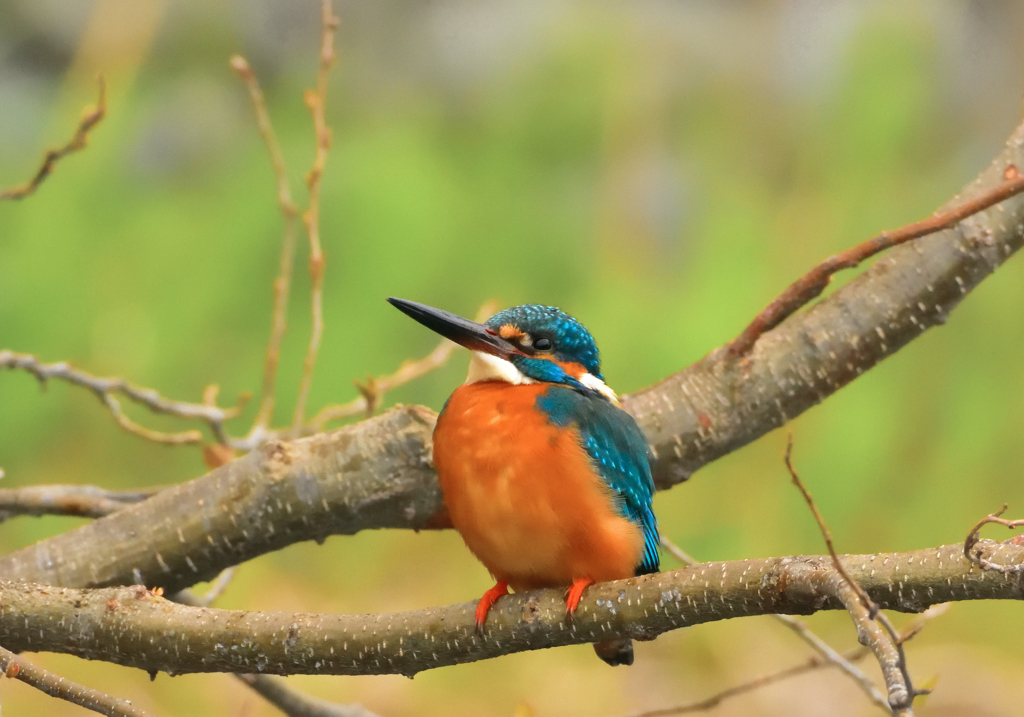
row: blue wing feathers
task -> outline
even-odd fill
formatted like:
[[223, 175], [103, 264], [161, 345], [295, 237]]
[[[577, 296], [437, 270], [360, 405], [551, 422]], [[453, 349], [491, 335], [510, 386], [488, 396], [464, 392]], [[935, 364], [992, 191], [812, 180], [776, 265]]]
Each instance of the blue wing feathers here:
[[630, 415], [603, 399], [586, 395], [566, 387], [553, 386], [537, 398], [537, 405], [556, 426], [574, 426], [579, 430], [584, 448], [594, 463], [600, 476], [616, 496], [620, 513], [642, 529], [645, 543], [643, 556], [635, 571], [637, 575], [655, 572], [660, 568], [658, 550], [660, 543], [657, 522], [652, 509], [654, 486], [650, 468], [649, 449], [642, 431]]

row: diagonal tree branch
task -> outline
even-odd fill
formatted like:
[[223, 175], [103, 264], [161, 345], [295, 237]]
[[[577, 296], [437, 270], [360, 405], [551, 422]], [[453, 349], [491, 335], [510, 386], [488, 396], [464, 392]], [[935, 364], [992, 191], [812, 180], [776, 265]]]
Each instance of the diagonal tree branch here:
[[147, 500], [81, 527], [0, 557], [0, 577], [72, 587], [142, 584], [163, 587], [169, 594], [216, 576], [223, 569], [296, 542], [323, 539], [332, 534], [352, 534], [360, 530], [385, 527], [415, 529], [445, 526], [439, 489], [428, 457], [434, 414], [423, 408], [397, 408], [379, 417], [324, 434], [290, 442], [272, 441], [198, 479], [166, 489]]
[[962, 220], [1024, 191], [1024, 178], [1019, 174], [1015, 165], [1011, 164], [1004, 169], [1004, 182], [967, 201], [937, 212], [927, 218], [892, 231], [886, 231], [854, 247], [829, 257], [791, 285], [765, 308], [730, 345], [730, 350], [734, 355], [741, 356], [749, 351], [763, 333], [772, 329], [823, 292], [838, 271], [857, 267], [869, 258], [885, 250], [944, 229], [952, 228]]
[[17, 679], [38, 689], [48, 695], [112, 717], [146, 717], [150, 714], [134, 706], [130, 701], [115, 697], [66, 679], [39, 667], [26, 659], [0, 646], [0, 673], [9, 678]]
[[[1016, 195], [947, 229], [893, 248], [863, 273], [808, 310], [794, 315], [761, 337], [749, 352], [737, 359], [724, 345], [679, 373], [624, 399], [624, 407], [637, 418], [656, 452], [655, 480], [663, 488], [687, 479], [695, 470], [779, 427], [843, 387], [931, 327], [944, 323], [950, 311], [979, 283], [1018, 250], [1024, 242], [1024, 197]], [[1003, 185], [1006, 168], [1024, 166], [1024, 125], [1017, 128], [990, 166], [941, 209], [951, 209]]]
[[357, 704], [339, 704], [313, 697], [291, 689], [283, 678], [268, 675], [250, 674], [236, 674], [235, 677], [250, 687], [265, 699], [290, 717], [379, 717], [374, 713]]
[[[140, 586], [81, 590], [7, 582], [0, 583], [0, 634], [10, 649], [60, 652], [144, 669], [174, 672], [257, 672], [265, 674], [413, 674], [436, 667], [471, 662], [517, 652], [626, 637], [648, 641], [665, 632], [695, 624], [768, 613], [810, 614], [819, 610], [845, 608], [830, 586], [842, 581], [829, 556], [802, 556], [711, 563], [589, 587], [578, 611], [567, 619], [561, 590], [532, 591], [503, 598], [492, 609], [485, 632], [477, 633], [474, 623], [475, 602], [389, 615], [338, 615], [233, 611], [190, 607], [171, 602]], [[973, 599], [1023, 599], [1024, 595], [1017, 575], [980, 569], [964, 557], [962, 543], [903, 553], [843, 556], [848, 572], [881, 608], [918, 612], [938, 602]], [[1024, 547], [1009, 542], [984, 544], [985, 558], [999, 565], [1024, 563]]]

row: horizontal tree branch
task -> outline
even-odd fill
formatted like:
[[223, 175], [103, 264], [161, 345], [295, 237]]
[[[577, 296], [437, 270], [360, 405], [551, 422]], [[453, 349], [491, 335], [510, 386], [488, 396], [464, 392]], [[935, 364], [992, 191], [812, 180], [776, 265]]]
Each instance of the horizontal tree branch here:
[[[626, 637], [647, 641], [667, 631], [695, 624], [768, 613], [803, 614], [844, 607], [828, 587], [839, 579], [830, 556], [800, 556], [710, 563], [589, 587], [577, 612], [567, 619], [561, 590], [532, 591], [503, 598], [492, 608], [482, 635], [474, 627], [475, 602], [389, 615], [337, 615], [232, 611], [189, 607], [168, 601], [140, 586], [82, 590], [9, 582], [0, 583], [0, 638], [10, 649], [61, 652], [143, 669], [177, 673], [206, 672], [255, 672], [267, 674], [415, 674], [427, 669], [491, 658], [510, 653]], [[1022, 599], [1024, 592], [1017, 574], [983, 570], [964, 557], [962, 543], [903, 553], [842, 556], [851, 577], [883, 608], [919, 612], [936, 603], [973, 599]], [[976, 546], [996, 564], [1024, 564], [1024, 546], [983, 540]]]

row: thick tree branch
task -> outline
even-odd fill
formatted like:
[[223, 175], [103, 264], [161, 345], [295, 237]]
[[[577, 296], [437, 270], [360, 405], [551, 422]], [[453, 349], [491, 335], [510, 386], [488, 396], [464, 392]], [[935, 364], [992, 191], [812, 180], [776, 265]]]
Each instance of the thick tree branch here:
[[0, 557], [0, 578], [72, 587], [142, 584], [163, 587], [169, 594], [216, 576], [223, 569], [296, 542], [384, 527], [416, 529], [445, 526], [440, 494], [428, 456], [434, 415], [423, 408], [397, 408], [379, 417], [332, 432], [290, 442], [272, 441], [199, 479], [164, 490], [148, 500], [81, 527]]
[[[567, 620], [562, 590], [534, 591], [502, 598], [492, 609], [483, 635], [474, 630], [474, 603], [388, 615], [337, 615], [247, 612], [190, 607], [167, 601], [141, 586], [80, 590], [7, 582], [0, 584], [0, 638], [10, 649], [61, 652], [145, 669], [175, 672], [258, 672], [268, 674], [412, 674], [432, 668], [486, 659], [515, 652], [626, 637], [649, 641], [664, 632], [699, 623], [767, 613], [808, 614], [824, 609], [844, 609], [828, 585], [841, 580], [828, 556], [803, 556], [712, 563], [589, 587], [578, 611]], [[962, 543], [904, 553], [843, 556], [843, 561], [853, 579], [883, 608], [918, 612], [936, 603], [967, 599], [1023, 599], [1019, 575], [982, 570], [964, 557]], [[1024, 563], [1024, 546], [984, 541], [985, 558], [999, 564]]]

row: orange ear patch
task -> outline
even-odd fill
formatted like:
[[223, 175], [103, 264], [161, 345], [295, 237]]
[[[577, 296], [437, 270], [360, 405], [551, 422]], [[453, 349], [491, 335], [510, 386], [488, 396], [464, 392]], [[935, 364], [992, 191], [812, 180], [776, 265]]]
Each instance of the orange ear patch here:
[[515, 326], [511, 324], [504, 324], [499, 329], [499, 335], [506, 340], [510, 340], [523, 337], [525, 333]]
[[575, 362], [569, 362], [555, 361], [568, 375], [579, 380], [584, 374], [588, 373], [584, 366]]

